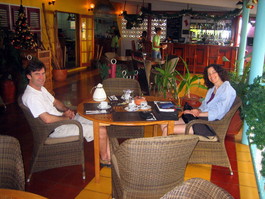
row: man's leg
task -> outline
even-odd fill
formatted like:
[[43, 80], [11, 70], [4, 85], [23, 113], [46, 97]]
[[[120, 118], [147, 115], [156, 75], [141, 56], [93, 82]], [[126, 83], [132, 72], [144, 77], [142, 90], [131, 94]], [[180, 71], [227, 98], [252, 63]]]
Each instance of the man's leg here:
[[[100, 156], [101, 160], [105, 160], [110, 163], [110, 152], [109, 139], [107, 133], [106, 127], [102, 126], [101, 126], [99, 130], [99, 136], [100, 152]], [[93, 122], [89, 120], [84, 118], [81, 116], [77, 114], [75, 118], [77, 120], [82, 124], [83, 128], [83, 134], [87, 141], [92, 141], [87, 139], [88, 137], [89, 139], [91, 135], [93, 138]]]
[[108, 161], [110, 164], [110, 156], [109, 139], [107, 133], [106, 127], [100, 127], [99, 137], [100, 141], [100, 154], [101, 160], [106, 161]]

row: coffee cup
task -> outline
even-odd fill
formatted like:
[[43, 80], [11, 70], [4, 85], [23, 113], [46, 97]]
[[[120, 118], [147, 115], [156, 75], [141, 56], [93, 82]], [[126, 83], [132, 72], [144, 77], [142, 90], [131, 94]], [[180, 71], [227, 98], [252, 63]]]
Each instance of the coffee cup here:
[[144, 109], [145, 108], [148, 106], [147, 101], [143, 101], [140, 103], [140, 107]]
[[108, 107], [108, 102], [104, 101], [103, 101], [101, 102], [100, 103], [100, 108], [104, 108]]

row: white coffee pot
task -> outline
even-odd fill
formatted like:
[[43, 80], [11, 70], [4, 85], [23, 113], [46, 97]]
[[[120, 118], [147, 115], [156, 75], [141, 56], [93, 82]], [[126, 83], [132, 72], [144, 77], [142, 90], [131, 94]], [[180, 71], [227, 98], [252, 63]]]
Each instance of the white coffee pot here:
[[104, 89], [102, 84], [100, 82], [98, 85], [92, 88], [92, 91], [95, 87], [95, 90], [93, 94], [93, 100], [96, 101], [102, 101], [106, 100], [107, 97]]

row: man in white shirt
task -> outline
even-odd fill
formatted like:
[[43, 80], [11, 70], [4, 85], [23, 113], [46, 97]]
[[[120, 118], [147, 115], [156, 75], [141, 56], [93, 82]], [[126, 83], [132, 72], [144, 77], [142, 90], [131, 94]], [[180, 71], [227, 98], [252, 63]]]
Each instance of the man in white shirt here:
[[[22, 97], [23, 104], [28, 107], [35, 118], [39, 117], [41, 119], [46, 123], [51, 123], [64, 120], [74, 119], [80, 122], [83, 128], [84, 138], [89, 142], [93, 140], [93, 122], [84, 118], [77, 114], [76, 114], [62, 103], [62, 102], [56, 99], [48, 92], [44, 86], [46, 78], [46, 70], [44, 64], [38, 60], [31, 60], [26, 69], [26, 75], [29, 80], [29, 83], [26, 88]], [[108, 165], [110, 164], [110, 157], [109, 142], [107, 134], [106, 127], [100, 127], [100, 154], [102, 163]], [[63, 125], [55, 129], [48, 137], [55, 137], [53, 138], [72, 136], [79, 134], [77, 125], [68, 124], [70, 125]]]

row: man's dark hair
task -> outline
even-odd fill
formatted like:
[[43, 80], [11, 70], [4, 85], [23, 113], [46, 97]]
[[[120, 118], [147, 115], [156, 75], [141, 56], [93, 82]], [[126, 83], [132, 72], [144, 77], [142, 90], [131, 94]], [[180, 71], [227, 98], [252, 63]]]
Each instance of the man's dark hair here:
[[26, 68], [25, 69], [25, 74], [27, 75], [31, 75], [32, 72], [39, 71], [40, 71], [43, 67], [46, 72], [46, 70], [45, 66], [40, 60], [36, 59], [31, 59], [33, 60], [30, 60]]
[[163, 30], [159, 27], [156, 27], [155, 30], [156, 34], [157, 32]]
[[208, 88], [211, 88], [215, 85], [209, 80], [208, 75], [208, 69], [211, 67], [213, 67], [218, 74], [221, 79], [224, 83], [224, 81], [229, 81], [229, 76], [227, 72], [221, 65], [216, 64], [212, 64], [208, 66], [204, 69], [204, 75], [203, 73], [205, 84]]

